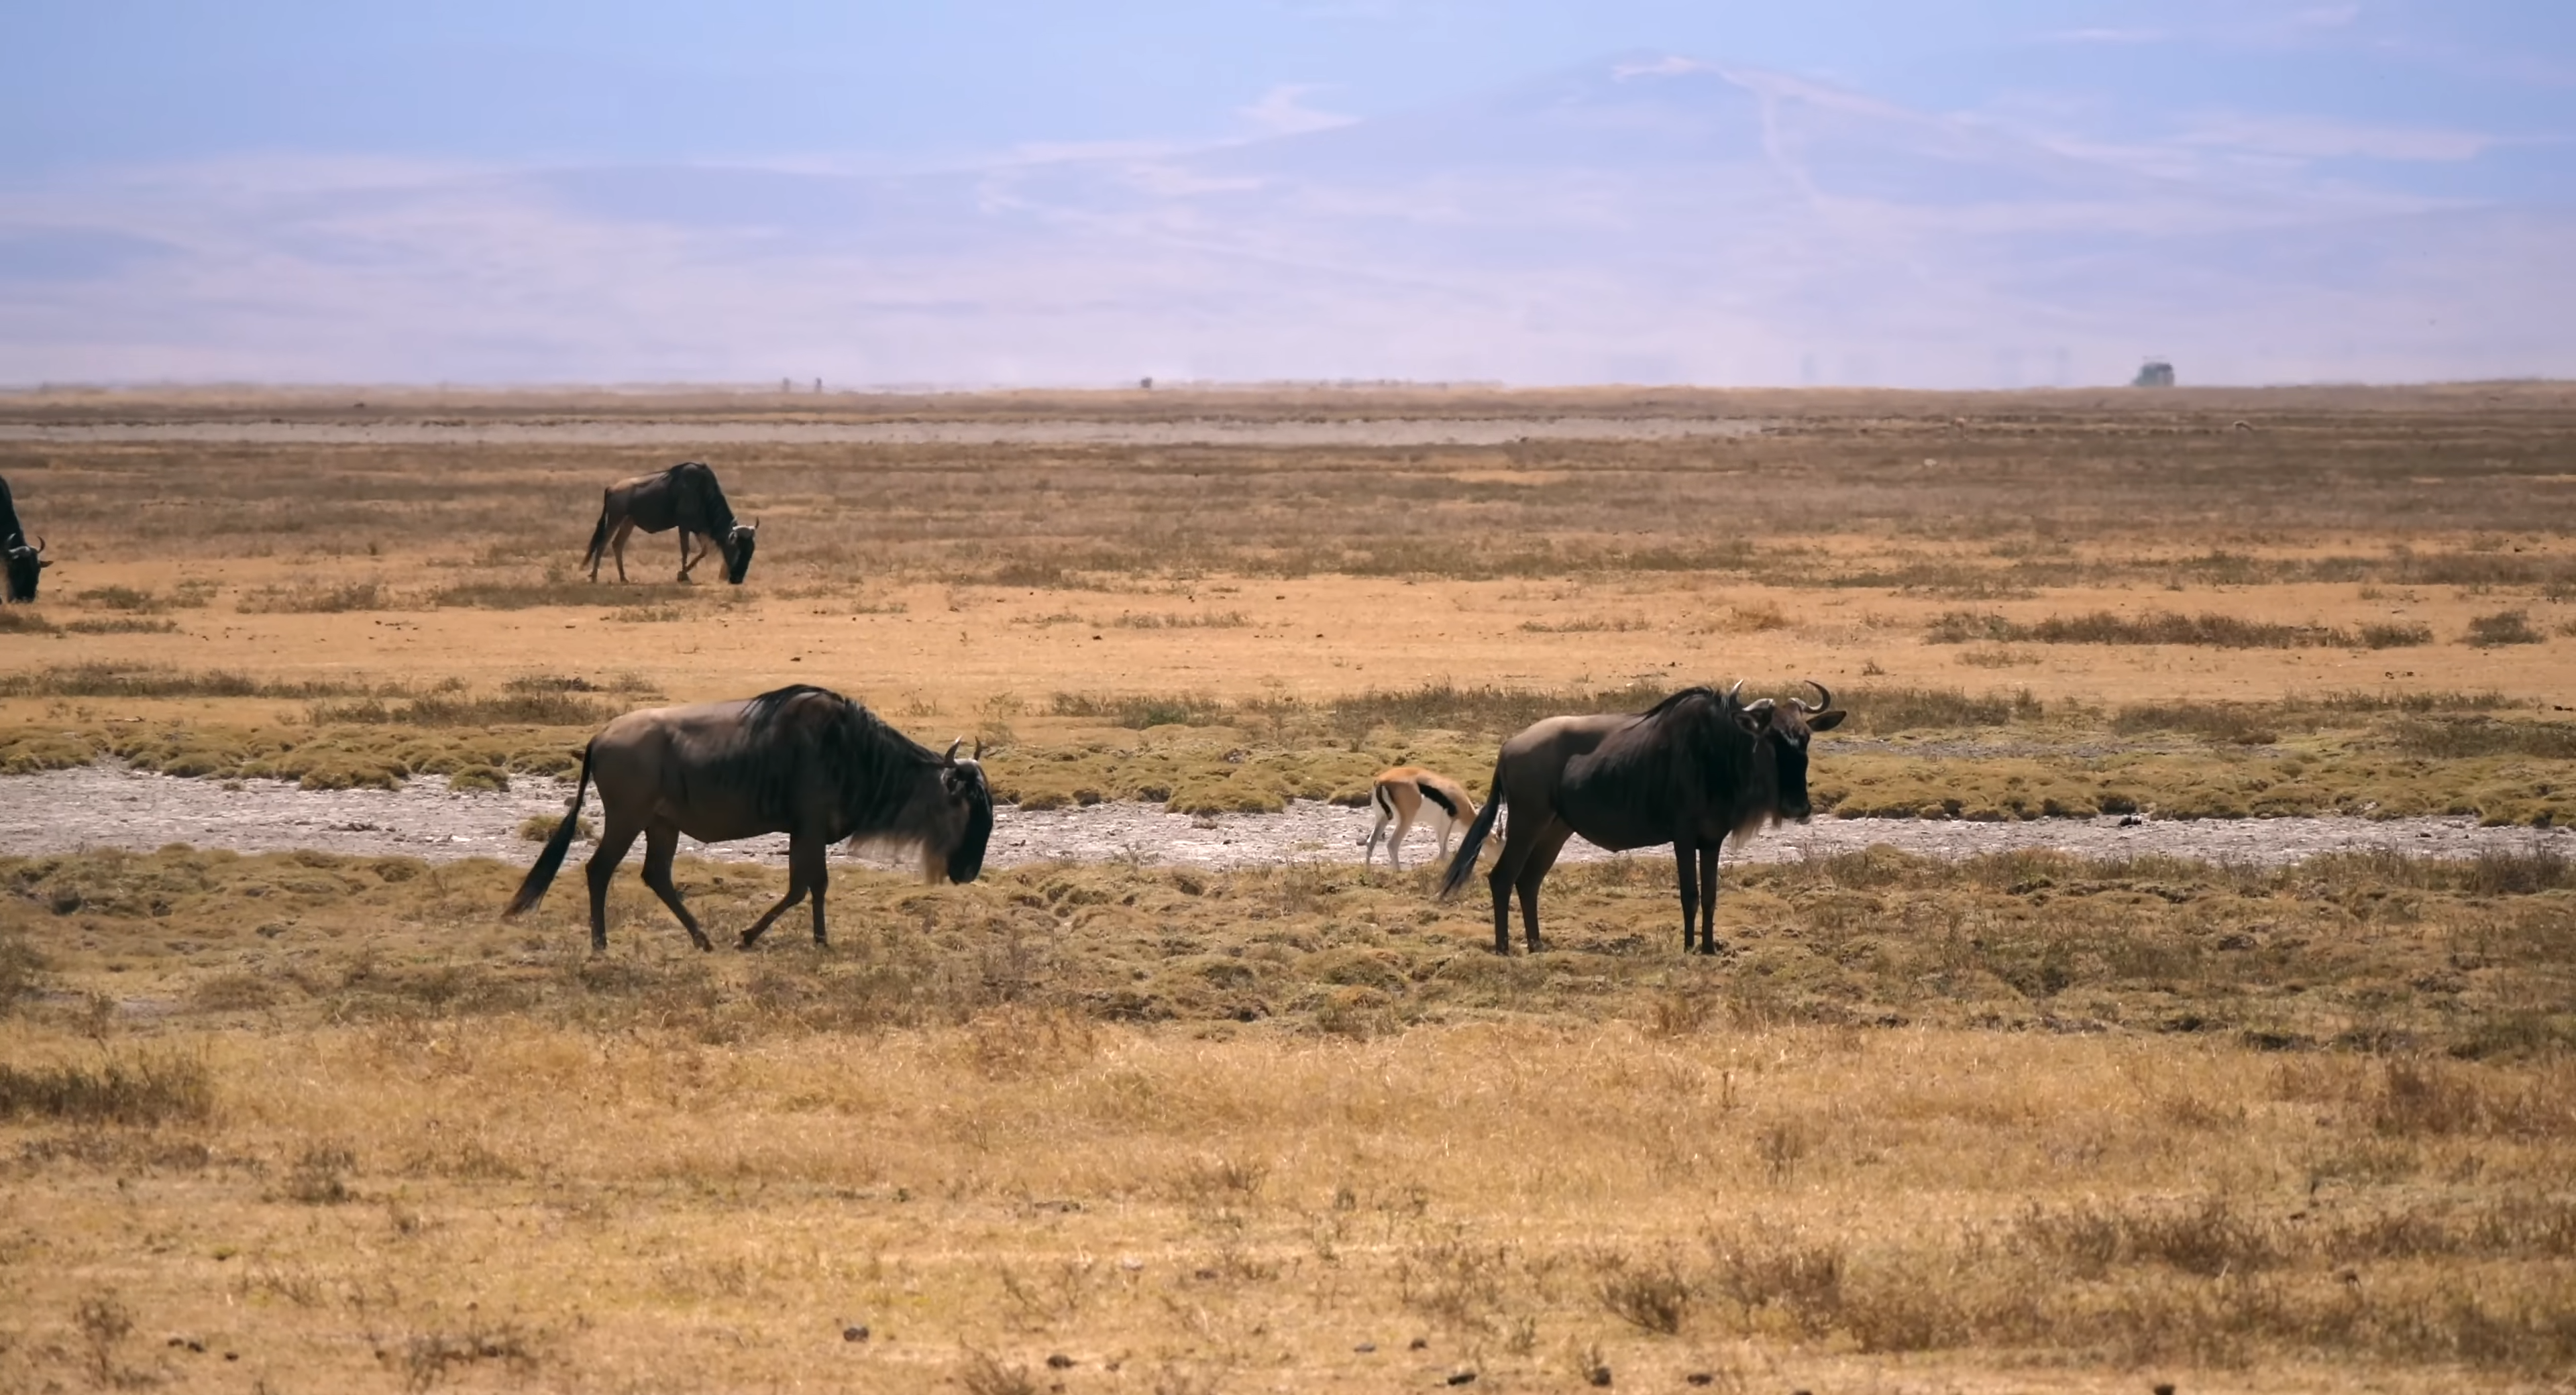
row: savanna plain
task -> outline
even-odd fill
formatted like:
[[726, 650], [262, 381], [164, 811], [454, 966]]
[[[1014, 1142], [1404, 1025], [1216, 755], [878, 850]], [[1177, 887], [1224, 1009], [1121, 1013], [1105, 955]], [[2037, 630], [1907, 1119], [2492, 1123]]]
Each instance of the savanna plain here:
[[[518, 922], [497, 919], [520, 865], [191, 849], [0, 857], [0, 1379], [8, 1389], [1165, 1392], [1442, 1388], [1794, 1391], [2568, 1389], [2576, 1348], [2576, 866], [2541, 849], [2441, 861], [2394, 850], [2267, 866], [1861, 853], [1728, 870], [1714, 958], [1681, 955], [1669, 864], [1652, 856], [1561, 869], [1548, 883], [1549, 950], [1497, 958], [1482, 892], [1438, 902], [1426, 842], [1403, 873], [1317, 859], [1222, 873], [1132, 861], [997, 869], [964, 888], [841, 869], [829, 950], [780, 930], [757, 952], [698, 955], [631, 874], [613, 892], [608, 954], [587, 954], [578, 878]], [[1378, 767], [1420, 762], [1483, 790], [1498, 739], [1546, 712], [1634, 707], [1695, 681], [1790, 697], [1819, 679], [1852, 717], [1815, 750], [1817, 818], [1956, 820], [2440, 815], [2544, 827], [2576, 818], [2576, 389], [2516, 384], [2227, 393], [1174, 392], [897, 399], [843, 395], [24, 394], [0, 400], [0, 472], [54, 560], [41, 602], [0, 611], [0, 772], [117, 761], [190, 779], [487, 786], [567, 773], [591, 728], [616, 711], [816, 681], [863, 699], [921, 740], [982, 739], [997, 796], [1035, 807], [1146, 799], [1191, 814], [1363, 798]], [[676, 544], [641, 536], [596, 585], [575, 566], [607, 482], [704, 457], [762, 539], [747, 585], [675, 584]], [[683, 859], [679, 883], [721, 942], [780, 892], [778, 869]], [[1447, 445], [1420, 424], [1571, 421], [1586, 433]]]

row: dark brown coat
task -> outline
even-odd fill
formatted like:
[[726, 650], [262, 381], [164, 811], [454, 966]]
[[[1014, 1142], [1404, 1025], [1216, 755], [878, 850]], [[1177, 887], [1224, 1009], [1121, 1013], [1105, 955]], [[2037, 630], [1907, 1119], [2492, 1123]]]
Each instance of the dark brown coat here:
[[713, 948], [670, 880], [679, 835], [710, 843], [780, 833], [790, 835], [790, 883], [786, 896], [743, 932], [739, 944], [748, 949], [775, 919], [811, 893], [814, 942], [825, 944], [826, 851], [832, 842], [918, 849], [926, 878], [964, 883], [979, 876], [995, 816], [978, 759], [936, 754], [901, 735], [861, 705], [827, 689], [795, 684], [748, 700], [642, 710], [611, 721], [584, 749], [581, 776], [569, 811], [503, 914], [514, 915], [538, 905], [568, 852], [586, 788], [598, 786], [603, 822], [597, 850], [588, 865], [593, 950], [605, 950], [605, 899], [616, 869], [640, 832], [647, 842], [642, 876], [701, 949]]
[[708, 553], [703, 543], [693, 560], [689, 543], [693, 536], [711, 543], [723, 556], [727, 581], [738, 585], [745, 579], [756, 545], [756, 524], [739, 524], [710, 466], [695, 461], [678, 464], [665, 471], [622, 480], [605, 491], [601, 512], [584, 560], [594, 582], [605, 553], [614, 553], [620, 582], [627, 580], [622, 557], [630, 534], [638, 529], [650, 534], [679, 529], [681, 562], [678, 580], [690, 581], [690, 572]]
[[1747, 835], [1772, 821], [1808, 818], [1807, 749], [1810, 733], [1829, 730], [1845, 718], [1819, 684], [1820, 704], [1741, 703], [1736, 690], [1687, 689], [1644, 713], [1557, 717], [1542, 720], [1506, 741], [1498, 757], [1489, 797], [1443, 879], [1444, 897], [1462, 888], [1501, 809], [1511, 808], [1504, 844], [1491, 874], [1497, 952], [1509, 954], [1510, 895], [1519, 890], [1529, 951], [1539, 950], [1538, 888], [1568, 839], [1577, 835], [1612, 852], [1670, 844], [1675, 850], [1686, 947], [1712, 954], [1719, 848], [1728, 835]]

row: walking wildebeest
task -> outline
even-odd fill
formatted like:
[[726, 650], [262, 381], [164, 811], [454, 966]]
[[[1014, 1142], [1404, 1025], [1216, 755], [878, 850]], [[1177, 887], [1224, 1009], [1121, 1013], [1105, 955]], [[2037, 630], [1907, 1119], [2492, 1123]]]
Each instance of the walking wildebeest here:
[[32, 546], [28, 545], [5, 478], [0, 478], [0, 562], [5, 562], [6, 580], [6, 599], [11, 602], [34, 602], [42, 569], [52, 564], [41, 557], [45, 544], [40, 536]]
[[711, 541], [724, 558], [726, 579], [736, 585], [744, 580], [755, 549], [757, 524], [739, 525], [710, 466], [689, 460], [661, 472], [622, 480], [604, 492], [602, 509], [584, 560], [595, 583], [604, 554], [614, 553], [620, 582], [627, 580], [622, 557], [629, 537], [636, 528], [652, 535], [678, 528], [681, 554], [680, 582], [690, 581], [690, 572], [709, 552], [703, 545], [693, 561], [689, 549], [692, 535]]
[[1699, 686], [1675, 694], [1645, 713], [1554, 717], [1535, 723], [1504, 743], [1487, 800], [1443, 879], [1442, 897], [1462, 888], [1499, 811], [1509, 804], [1511, 822], [1491, 877], [1497, 953], [1509, 954], [1509, 904], [1515, 887], [1521, 898], [1527, 949], [1540, 950], [1538, 898], [1541, 883], [1569, 837], [1578, 835], [1612, 852], [1672, 844], [1675, 854], [1687, 953], [1695, 946], [1703, 953], [1715, 953], [1713, 929], [1720, 845], [1728, 835], [1748, 836], [1769, 821], [1808, 818], [1807, 750], [1810, 733], [1830, 730], [1846, 717], [1819, 683], [1820, 703], [1740, 702], [1741, 681], [1724, 694]]
[[1372, 798], [1377, 820], [1365, 843], [1364, 866], [1373, 861], [1374, 850], [1392, 821], [1395, 833], [1387, 842], [1392, 867], [1401, 872], [1400, 847], [1418, 818], [1437, 830], [1440, 856], [1446, 857], [1452, 833], [1461, 821], [1475, 817], [1478, 805], [1459, 784], [1425, 768], [1402, 766], [1387, 769], [1376, 778]]
[[773, 921], [811, 893], [814, 941], [825, 945], [826, 850], [835, 840], [882, 849], [909, 846], [919, 851], [926, 879], [973, 882], [981, 870], [995, 814], [977, 754], [960, 761], [956, 743], [942, 756], [898, 733], [859, 703], [827, 690], [800, 683], [745, 700], [642, 710], [611, 721], [584, 749], [581, 776], [568, 812], [503, 913], [511, 917], [538, 904], [562, 864], [575, 833], [585, 787], [597, 784], [604, 819], [596, 852], [587, 865], [593, 952], [605, 951], [607, 893], [616, 869], [639, 832], [647, 839], [642, 876], [702, 951], [713, 948], [671, 881], [678, 835], [717, 843], [780, 832], [790, 834], [790, 882], [786, 895], [741, 934], [740, 947], [749, 948]]

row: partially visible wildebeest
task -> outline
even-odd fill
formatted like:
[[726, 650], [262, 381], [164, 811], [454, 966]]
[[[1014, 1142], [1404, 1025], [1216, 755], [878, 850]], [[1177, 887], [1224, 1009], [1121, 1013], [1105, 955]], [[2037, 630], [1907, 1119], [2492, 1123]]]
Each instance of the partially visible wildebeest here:
[[824, 945], [828, 845], [847, 838], [854, 847], [917, 849], [926, 879], [971, 883], [981, 872], [995, 814], [977, 755], [960, 760], [957, 742], [942, 756], [895, 731], [860, 704], [823, 688], [794, 684], [747, 700], [642, 710], [612, 720], [585, 748], [580, 779], [567, 813], [503, 914], [513, 916], [538, 904], [562, 864], [575, 833], [585, 787], [598, 785], [603, 819], [597, 850], [588, 865], [592, 951], [606, 949], [606, 897], [616, 869], [639, 832], [647, 839], [642, 876], [702, 950], [713, 947], [682, 901], [670, 875], [679, 835], [719, 843], [778, 832], [791, 836], [787, 895], [742, 933], [739, 945], [748, 949], [775, 919], [811, 894], [814, 942]]
[[40, 536], [31, 547], [25, 536], [6, 480], [0, 477], [0, 561], [6, 564], [6, 599], [11, 602], [32, 602], [36, 599], [41, 570], [52, 564], [41, 557], [45, 544]]
[[1540, 950], [1538, 889], [1568, 838], [1577, 835], [1612, 852], [1670, 844], [1675, 851], [1686, 950], [1715, 953], [1714, 924], [1720, 845], [1728, 835], [1747, 836], [1771, 821], [1808, 818], [1807, 751], [1810, 733], [1830, 730], [1845, 718], [1819, 683], [1819, 704], [1740, 701], [1741, 683], [1724, 693], [1700, 686], [1675, 694], [1645, 713], [1555, 717], [1533, 724], [1503, 744], [1487, 802], [1444, 877], [1443, 897], [1462, 888], [1499, 812], [1508, 804], [1511, 820], [1491, 877], [1497, 953], [1509, 954], [1509, 905], [1515, 887], [1520, 894], [1528, 950]]
[[735, 585], [743, 582], [755, 550], [757, 524], [738, 523], [710, 466], [691, 460], [657, 473], [625, 479], [605, 490], [601, 512], [584, 560], [595, 583], [604, 554], [614, 553], [620, 582], [627, 580], [622, 556], [631, 533], [638, 529], [650, 534], [679, 529], [681, 557], [679, 581], [690, 581], [690, 572], [709, 552], [701, 545], [694, 560], [689, 546], [692, 536], [711, 541], [724, 559], [726, 579]]
[[1411, 766], [1398, 766], [1382, 772], [1376, 779], [1372, 797], [1377, 819], [1365, 843], [1364, 864], [1372, 863], [1375, 849], [1392, 821], [1395, 830], [1387, 842], [1392, 867], [1401, 872], [1400, 847], [1417, 819], [1437, 832], [1439, 843], [1438, 856], [1446, 857], [1452, 833], [1461, 821], [1476, 816], [1477, 804], [1458, 783], [1429, 770]]

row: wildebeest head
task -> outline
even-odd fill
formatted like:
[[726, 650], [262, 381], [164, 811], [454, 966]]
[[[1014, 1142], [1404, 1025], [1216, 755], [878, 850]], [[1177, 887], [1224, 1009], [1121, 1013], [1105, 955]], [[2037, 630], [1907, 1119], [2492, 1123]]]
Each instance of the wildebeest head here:
[[11, 602], [31, 602], [36, 599], [41, 570], [52, 564], [41, 556], [46, 544], [40, 536], [31, 546], [23, 543], [8, 547], [5, 558], [7, 597]]
[[1768, 813], [1772, 818], [1805, 821], [1813, 812], [1807, 783], [1809, 735], [1834, 728], [1843, 721], [1847, 713], [1831, 708], [1831, 694], [1823, 685], [1807, 680], [1818, 692], [1820, 701], [1812, 706], [1794, 698], [1784, 707], [1767, 698], [1745, 705], [1738, 697], [1739, 683], [1725, 695], [1727, 710], [1737, 726], [1754, 740], [1754, 773], [1757, 781], [1768, 775], [1771, 785]]
[[941, 827], [926, 846], [947, 848], [944, 870], [949, 882], [972, 883], [980, 875], [994, 822], [994, 810], [988, 783], [980, 765], [981, 743], [978, 739], [972, 755], [961, 760], [956, 753], [964, 743], [962, 737], [947, 750], [941, 775], [945, 804], [938, 821]]
[[744, 581], [755, 551], [757, 522], [749, 524], [737, 524], [717, 540], [725, 563], [726, 579], [731, 584], [739, 585]]

